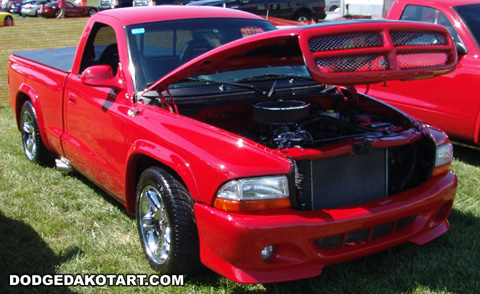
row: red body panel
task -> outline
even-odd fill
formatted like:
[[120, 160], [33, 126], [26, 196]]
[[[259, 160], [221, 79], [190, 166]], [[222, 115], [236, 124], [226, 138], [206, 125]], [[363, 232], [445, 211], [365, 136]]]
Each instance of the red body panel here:
[[[25, 100], [31, 100], [36, 112], [41, 138], [49, 150], [68, 159], [72, 166], [125, 205], [128, 212], [135, 213], [135, 191], [139, 174], [145, 166], [157, 165], [169, 171], [184, 184], [195, 203], [194, 209], [199, 236], [201, 260], [208, 267], [232, 280], [244, 283], [266, 283], [310, 277], [320, 274], [324, 266], [369, 254], [405, 242], [424, 244], [448, 230], [447, 217], [453, 203], [457, 182], [454, 173], [445, 171], [414, 188], [374, 201], [340, 208], [305, 211], [289, 209], [242, 213], [221, 211], [213, 206], [219, 188], [228, 181], [233, 179], [277, 175], [291, 176], [296, 167], [293, 161], [324, 158], [347, 154], [354, 154], [353, 145], [362, 141], [356, 137], [316, 148], [269, 148], [247, 137], [236, 134], [199, 117], [203, 115], [214, 121], [216, 111], [231, 114], [237, 105], [223, 105], [189, 117], [161, 107], [136, 101], [131, 60], [128, 54], [125, 27], [140, 22], [205, 17], [261, 19], [256, 16], [239, 11], [208, 7], [181, 7], [168, 6], [111, 10], [98, 13], [89, 20], [80, 41], [71, 71], [67, 73], [14, 55], [10, 57], [9, 68], [10, 103], [19, 124], [20, 109]], [[120, 86], [116, 88], [87, 86], [81, 79], [80, 70], [84, 49], [96, 22], [110, 25], [115, 31], [118, 50]], [[235, 62], [222, 62], [236, 55], [241, 61], [248, 49], [268, 56], [263, 59], [279, 63], [262, 51], [272, 38], [284, 41], [289, 36], [297, 42], [310, 34], [294, 29], [285, 36], [285, 31], [262, 34], [231, 43], [202, 55], [167, 75], [155, 87], [165, 90], [172, 81], [206, 69], [215, 71], [222, 66], [234, 68]], [[415, 143], [423, 139], [429, 143], [427, 150], [435, 152], [435, 143], [426, 129], [421, 124], [374, 99], [363, 97], [361, 101], [352, 100], [359, 109], [363, 107], [402, 122], [401, 131], [391, 131], [388, 135], [369, 138], [369, 148], [387, 148]], [[373, 240], [371, 232], [367, 242], [352, 243], [337, 249], [323, 250], [314, 244], [317, 239], [381, 225], [416, 216], [404, 230]], [[275, 245], [276, 255], [265, 263], [261, 258], [260, 252], [266, 245]], [[300, 56], [308, 50], [304, 44], [301, 50], [292, 50], [297, 55], [279, 61], [295, 65], [303, 60]], [[346, 104], [348, 98], [339, 93], [329, 104]], [[335, 76], [335, 81], [348, 81], [356, 73]], [[361, 81], [378, 80], [378, 75], [364, 74]], [[447, 68], [440, 68], [440, 72], [450, 71], [456, 59], [455, 55]], [[389, 74], [404, 76], [393, 68], [390, 72], [384, 73], [386, 80]], [[241, 102], [237, 108], [252, 109], [246, 102]], [[243, 117], [239, 116], [232, 122], [243, 125]], [[440, 144], [446, 143], [447, 136], [437, 135], [444, 139]], [[442, 49], [451, 53], [452, 45]], [[392, 45], [385, 51], [395, 51]]]
[[442, 0], [429, 1], [407, 0], [395, 1], [387, 17], [391, 20], [400, 20], [406, 6], [412, 5], [430, 7], [439, 11], [444, 14], [450, 23], [455, 24], [454, 29], [465, 45], [468, 53], [459, 57], [459, 62], [456, 70], [451, 73], [430, 79], [405, 82], [399, 81], [390, 81], [383, 84], [371, 85], [368, 94], [381, 99], [405, 111], [415, 117], [438, 127], [445, 131], [452, 137], [480, 145], [480, 101], [477, 94], [477, 86], [480, 82], [480, 52], [478, 46], [463, 22], [451, 7], [472, 4], [480, 4], [477, 0], [460, 1]]

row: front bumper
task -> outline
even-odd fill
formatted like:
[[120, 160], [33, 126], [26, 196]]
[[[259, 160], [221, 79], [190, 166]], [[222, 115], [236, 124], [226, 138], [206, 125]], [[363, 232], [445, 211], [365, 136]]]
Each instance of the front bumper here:
[[[242, 283], [269, 283], [313, 277], [319, 275], [325, 266], [364, 256], [402, 243], [409, 242], [421, 245], [434, 239], [447, 231], [449, 227], [447, 217], [450, 212], [456, 192], [457, 180], [453, 171], [429, 180], [419, 187], [379, 200], [360, 205], [337, 209], [310, 211], [300, 211], [289, 209], [251, 214], [230, 213], [202, 204], [195, 204], [195, 214], [199, 233], [201, 261], [208, 267], [218, 273], [234, 281]], [[275, 249], [273, 257], [266, 262], [262, 260], [260, 252], [268, 245], [273, 245]], [[341, 247], [325, 248], [321, 243], [332, 238], [341, 240]], [[385, 228], [387, 224], [394, 224], [390, 233], [372, 237], [379, 228]], [[361, 232], [366, 232], [367, 238], [352, 238]], [[410, 220], [407, 226], [400, 228], [400, 222], [405, 219]]]

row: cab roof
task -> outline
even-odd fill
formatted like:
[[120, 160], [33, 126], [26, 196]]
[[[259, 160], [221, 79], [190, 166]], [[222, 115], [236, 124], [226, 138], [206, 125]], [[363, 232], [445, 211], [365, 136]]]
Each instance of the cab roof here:
[[239, 10], [220, 8], [222, 7], [198, 6], [170, 5], [160, 5], [151, 7], [153, 6], [138, 7], [113, 9], [101, 11], [96, 15], [103, 15], [112, 17], [117, 19], [125, 26], [142, 22], [166, 21], [171, 20], [195, 18], [238, 18], [261, 19], [261, 17], [245, 12]]

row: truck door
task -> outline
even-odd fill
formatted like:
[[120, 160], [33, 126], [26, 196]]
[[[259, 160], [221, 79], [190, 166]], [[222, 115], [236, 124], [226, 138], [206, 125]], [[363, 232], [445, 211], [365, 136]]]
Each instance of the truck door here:
[[107, 87], [93, 87], [82, 84], [80, 80], [80, 74], [89, 66], [102, 64], [111, 66], [115, 76], [120, 59], [117, 44], [117, 37], [113, 28], [104, 24], [96, 23], [92, 29], [84, 50], [79, 75], [71, 74], [66, 86], [65, 97], [65, 132], [63, 138], [64, 149], [66, 157], [76, 169], [93, 181], [118, 195], [124, 195], [124, 169], [127, 150], [125, 145], [126, 129], [125, 125], [132, 102], [126, 98], [125, 92], [119, 92]]
[[476, 98], [476, 93], [473, 85], [480, 84], [480, 77], [478, 73], [478, 59], [472, 57], [479, 51], [458, 18], [451, 10], [442, 10], [432, 7], [416, 5], [407, 5], [401, 15], [400, 20], [427, 22], [443, 25], [448, 29], [455, 42], [462, 44], [467, 49], [468, 53], [459, 57], [457, 69], [453, 72], [430, 79], [406, 82], [398, 81], [390, 81], [380, 86], [375, 87], [375, 92], [371, 95], [384, 99], [414, 116], [439, 127], [455, 137], [471, 141], [474, 131], [477, 114], [480, 108], [480, 100]]

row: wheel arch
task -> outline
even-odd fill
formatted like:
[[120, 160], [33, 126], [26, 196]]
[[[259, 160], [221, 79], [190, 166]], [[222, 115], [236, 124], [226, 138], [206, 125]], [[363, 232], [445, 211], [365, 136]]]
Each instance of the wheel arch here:
[[33, 100], [24, 92], [20, 91], [18, 92], [17, 92], [14, 103], [14, 111], [17, 127], [18, 130], [20, 130], [20, 118], [22, 105], [28, 100], [31, 101]]
[[15, 103], [14, 101], [15, 108], [14, 113], [15, 111], [15, 116], [18, 130], [20, 130], [20, 121], [21, 111], [23, 104], [27, 101], [31, 102], [35, 112], [38, 126], [41, 139], [44, 144], [48, 147], [48, 144], [46, 140], [46, 135], [44, 129], [44, 122], [42, 112], [38, 98], [38, 97], [34, 89], [27, 84], [23, 83], [20, 86], [15, 98]]
[[473, 138], [473, 142], [478, 145], [480, 145], [480, 111], [479, 109], [475, 123]]
[[314, 13], [315, 13], [311, 7], [305, 6], [300, 6], [294, 11], [293, 15], [293, 19], [296, 20], [298, 17], [298, 15], [303, 14], [303, 13], [309, 15], [309, 16], [312, 20], [314, 17]]
[[[156, 166], [163, 169], [169, 173], [185, 186], [194, 201], [199, 199], [198, 187], [192, 172], [181, 158], [177, 156], [170, 156], [167, 158], [159, 158], [157, 148], [151, 149], [152, 143], [143, 142], [140, 144], [135, 144], [136, 152], [132, 152], [127, 163], [125, 181], [125, 206], [127, 211], [131, 214], [135, 214], [136, 192], [136, 187], [142, 173], [142, 172], [151, 167]], [[157, 150], [156, 153], [152, 151]]]

